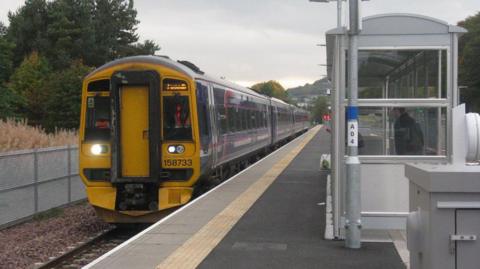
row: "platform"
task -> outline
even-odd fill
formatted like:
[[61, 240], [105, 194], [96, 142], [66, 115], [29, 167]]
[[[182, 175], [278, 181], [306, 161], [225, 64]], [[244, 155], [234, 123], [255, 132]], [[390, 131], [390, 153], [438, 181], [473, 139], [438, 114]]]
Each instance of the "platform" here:
[[329, 134], [317, 126], [306, 133], [220, 185], [106, 254], [84, 268], [406, 268], [392, 242], [364, 242], [361, 250], [350, 250], [343, 247], [343, 241], [324, 240], [325, 221], [326, 173], [320, 170], [320, 155], [329, 151]]

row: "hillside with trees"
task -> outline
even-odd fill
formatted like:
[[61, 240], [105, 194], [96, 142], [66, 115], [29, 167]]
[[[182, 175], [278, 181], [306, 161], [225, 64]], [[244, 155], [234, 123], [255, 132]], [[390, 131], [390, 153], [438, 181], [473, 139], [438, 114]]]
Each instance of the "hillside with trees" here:
[[303, 86], [300, 86], [293, 88], [288, 89], [288, 95], [295, 98], [295, 97], [310, 96], [327, 95], [327, 89], [331, 89], [331, 85], [327, 78], [323, 78], [319, 80], [318, 80], [311, 84], [308, 83]]
[[323, 115], [330, 113], [328, 108], [329, 104], [329, 97], [326, 90], [331, 88], [331, 83], [325, 78], [316, 81], [312, 84], [307, 84], [286, 90], [276, 81], [272, 80], [265, 82], [255, 84], [250, 88], [262, 94], [280, 99], [288, 103], [296, 105], [310, 111], [312, 121], [319, 122], [323, 122]]
[[301, 107], [309, 109], [316, 104], [318, 98], [328, 96], [331, 85], [327, 78], [323, 78], [318, 80], [311, 84], [308, 83], [303, 86], [299, 86], [294, 88], [291, 88], [287, 90], [288, 95], [292, 101]]
[[469, 111], [480, 112], [480, 37], [480, 11], [476, 15], [469, 17], [464, 21], [457, 23], [468, 30], [469, 32], [460, 37], [459, 42], [459, 86], [466, 86], [467, 88], [461, 90], [461, 94], [462, 102], [465, 102]]
[[252, 89], [264, 95], [277, 98], [286, 102], [289, 103], [291, 102], [286, 91], [282, 85], [278, 82], [273, 80], [270, 80], [270, 81], [258, 83], [250, 87]]
[[143, 54], [153, 54], [160, 48], [154, 41], [148, 40], [140, 43], [136, 29], [139, 22], [136, 18], [137, 12], [134, 7], [133, 0], [56, 0], [52, 1], [40, 0], [26, 0], [24, 5], [14, 12], [8, 13], [9, 25], [0, 22], [0, 118], [28, 119], [29, 124], [43, 127], [52, 132], [55, 128], [64, 128], [71, 129], [78, 128], [79, 120], [82, 81], [84, 76], [96, 67], [100, 66], [109, 61], [122, 57]]

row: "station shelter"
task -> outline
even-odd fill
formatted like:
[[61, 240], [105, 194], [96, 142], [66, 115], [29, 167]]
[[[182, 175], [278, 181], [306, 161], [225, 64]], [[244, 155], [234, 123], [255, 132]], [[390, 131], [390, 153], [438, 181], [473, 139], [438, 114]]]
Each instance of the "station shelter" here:
[[[456, 106], [459, 100], [458, 75], [458, 37], [467, 30], [434, 18], [411, 14], [386, 14], [366, 17], [362, 20], [362, 30], [358, 39], [359, 155], [361, 166], [362, 228], [377, 230], [405, 229], [409, 206], [409, 185], [404, 173], [404, 164], [413, 162], [448, 163], [452, 152], [452, 107]], [[326, 34], [327, 48], [327, 72], [333, 88], [331, 94], [332, 119], [331, 133], [332, 137], [331, 168], [332, 209], [333, 233], [336, 238], [343, 238], [345, 203], [346, 153], [345, 110], [348, 98], [347, 80], [348, 30], [342, 27], [330, 30]]]

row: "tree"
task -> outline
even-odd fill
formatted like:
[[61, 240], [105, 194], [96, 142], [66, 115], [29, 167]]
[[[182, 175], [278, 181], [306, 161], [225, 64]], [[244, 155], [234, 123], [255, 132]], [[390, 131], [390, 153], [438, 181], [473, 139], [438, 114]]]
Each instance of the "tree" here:
[[81, 59], [92, 59], [95, 57], [94, 52], [96, 48], [95, 39], [95, 30], [93, 26], [93, 21], [92, 14], [95, 9], [95, 1], [89, 0], [59, 0], [48, 3], [48, 10], [47, 14], [48, 18], [47, 37], [50, 44], [49, 48], [45, 51], [45, 55], [54, 69], [59, 69], [68, 68], [72, 62]]
[[146, 40], [142, 43], [137, 43], [133, 45], [128, 49], [126, 49], [123, 56], [146, 55], [154, 55], [156, 51], [160, 50], [160, 46], [157, 45], [154, 41], [150, 40]]
[[161, 48], [152, 40], [138, 42], [137, 26], [139, 22], [136, 18], [137, 12], [134, 8], [133, 0], [26, 0], [24, 5], [14, 12], [8, 14], [10, 23], [8, 28], [0, 24], [0, 117], [15, 115], [28, 118], [30, 124], [40, 124], [52, 131], [55, 127], [70, 128], [77, 128], [79, 115], [81, 84], [83, 77], [91, 70], [90, 66], [95, 67], [120, 57], [142, 54], [153, 54]]
[[14, 63], [17, 67], [25, 56], [35, 51], [46, 57], [54, 70], [68, 68], [72, 61], [81, 59], [87, 66], [99, 66], [114, 59], [126, 56], [141, 54], [154, 54], [160, 47], [149, 39], [143, 43], [138, 43], [137, 26], [139, 22], [136, 18], [137, 12], [134, 8], [132, 0], [57, 0], [53, 1], [39, 0], [26, 0], [25, 5], [13, 13], [9, 13], [10, 25], [8, 29], [8, 36], [16, 45], [14, 56]]
[[12, 59], [13, 55], [14, 44], [7, 39], [6, 36], [7, 28], [0, 21], [0, 118], [15, 117], [14, 108], [15, 94], [12, 93], [5, 85], [8, 79], [13, 71], [13, 63]]
[[480, 12], [475, 15], [470, 17], [469, 17], [464, 21], [457, 23], [461, 26], [467, 29], [469, 32], [460, 37], [459, 42], [459, 85], [468, 87], [467, 91], [465, 91], [462, 99], [466, 100], [471, 110], [480, 111], [480, 65], [478, 64], [480, 61]]
[[20, 7], [15, 13], [9, 12], [8, 15], [10, 23], [7, 33], [8, 38], [15, 44], [14, 57], [13, 56], [14, 66], [18, 66], [23, 61], [24, 57], [35, 51], [40, 52], [47, 50], [50, 45], [47, 38], [47, 28], [48, 24], [47, 17], [47, 4], [45, 0], [26, 0], [24, 6]]
[[84, 77], [90, 72], [92, 71], [92, 68], [84, 65], [81, 61], [75, 61], [68, 69], [54, 72], [50, 76], [47, 86], [50, 90], [50, 95], [45, 104], [47, 108], [46, 120], [43, 126], [50, 131], [56, 128], [74, 129], [78, 128], [80, 115], [82, 82]]
[[0, 85], [7, 81], [12, 72], [13, 68], [13, 64], [12, 60], [13, 54], [13, 50], [15, 46], [11, 41], [6, 38], [7, 28], [0, 21]]
[[0, 84], [0, 119], [12, 118], [17, 116], [15, 112], [15, 104], [18, 103], [17, 95], [13, 93], [10, 89], [3, 84]]
[[29, 120], [29, 122], [35, 125], [41, 124], [46, 114], [45, 102], [49, 97], [49, 89], [46, 85], [50, 72], [50, 68], [46, 59], [38, 54], [36, 51], [27, 56], [11, 77], [9, 84], [8, 84], [11, 91], [18, 96], [16, 105], [18, 109], [19, 114]]
[[268, 96], [273, 97], [286, 101], [290, 101], [288, 97], [287, 93], [281, 84], [276, 81], [272, 80], [271, 80], [267, 82], [258, 83], [252, 86], [251, 88], [256, 91], [260, 93]]
[[93, 18], [96, 40], [95, 58], [86, 60], [87, 65], [97, 66], [116, 58], [140, 54], [153, 54], [160, 48], [153, 41], [147, 40], [144, 44], [134, 43], [138, 41], [138, 35], [135, 33], [137, 29], [136, 27], [139, 22], [136, 18], [137, 12], [133, 7], [133, 0], [126, 1], [122, 0], [96, 0], [96, 6]]
[[327, 97], [323, 96], [319, 96], [314, 100], [312, 108], [311, 113], [313, 116], [312, 120], [313, 120], [318, 123], [319, 123], [323, 122], [323, 115], [327, 114], [329, 113], [328, 106], [328, 101]]

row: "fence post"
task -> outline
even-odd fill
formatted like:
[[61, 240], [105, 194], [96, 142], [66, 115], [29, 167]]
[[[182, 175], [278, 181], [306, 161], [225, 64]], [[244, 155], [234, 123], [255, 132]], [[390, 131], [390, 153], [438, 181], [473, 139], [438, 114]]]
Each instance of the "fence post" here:
[[38, 213], [38, 206], [39, 208], [38, 201], [38, 162], [38, 158], [37, 149], [34, 149], [33, 151], [34, 163], [34, 212], [35, 214]]
[[68, 203], [70, 203], [72, 202], [71, 195], [72, 192], [71, 187], [71, 146], [70, 143], [67, 147], [68, 155], [68, 166], [67, 170], [68, 176]]

